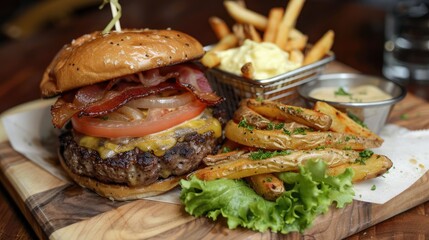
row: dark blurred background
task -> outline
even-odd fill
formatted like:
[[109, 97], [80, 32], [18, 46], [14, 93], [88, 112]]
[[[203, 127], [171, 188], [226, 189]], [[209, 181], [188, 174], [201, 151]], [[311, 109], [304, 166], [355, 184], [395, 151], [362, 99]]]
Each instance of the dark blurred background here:
[[[310, 42], [315, 42], [327, 29], [333, 29], [336, 34], [334, 49], [338, 60], [357, 69], [362, 72], [370, 74], [381, 75], [382, 59], [384, 36], [384, 23], [385, 11], [394, 0], [362, 0], [358, 1], [346, 0], [307, 0], [297, 23], [297, 28], [308, 35]], [[0, 45], [9, 44], [14, 41], [31, 41], [38, 35], [48, 36], [55, 31], [64, 34], [64, 38], [59, 38], [58, 44], [47, 49], [46, 54], [53, 54], [65, 43], [69, 42], [73, 38], [85, 33], [97, 30], [102, 30], [111, 18], [109, 5], [98, 11], [101, 0], [4, 0], [0, 9], [1, 34]], [[233, 22], [223, 7], [222, 1], [180, 0], [124, 0], [120, 2], [124, 13], [121, 21], [122, 27], [135, 28], [165, 28], [169, 27], [187, 32], [199, 39], [204, 44], [213, 43], [216, 39], [208, 25], [207, 18], [212, 15], [218, 16], [231, 23]], [[278, 6], [286, 6], [287, 1], [273, 0], [246, 0], [247, 7], [266, 16], [270, 8]]]
[[[0, 101], [0, 113], [18, 104], [41, 98], [38, 86], [45, 68], [63, 45], [84, 34], [103, 29], [111, 19], [111, 14], [108, 6], [101, 10], [97, 9], [102, 0], [2, 0], [0, 11], [0, 73], [0, 96], [13, 97], [14, 101]], [[336, 35], [333, 50], [338, 61], [350, 66], [363, 73], [382, 76], [385, 22], [386, 12], [396, 0], [307, 0], [295, 26], [309, 37], [309, 42], [314, 42], [330, 29], [334, 30]], [[209, 16], [217, 16], [225, 20], [231, 26], [233, 22], [224, 8], [222, 0], [121, 0], [123, 15], [121, 22], [122, 28], [172, 28], [189, 33], [206, 45], [217, 41], [208, 23]], [[0, 208], [0, 215], [5, 216], [16, 215], [19, 220], [11, 221], [9, 225], [12, 229], [27, 223], [4, 188], [0, 188], [0, 201], [6, 200], [6, 207]], [[273, 7], [286, 6], [288, 0], [245, 0], [247, 7], [264, 15]], [[25, 225], [25, 229], [17, 228], [18, 233], [4, 239], [17, 238], [23, 239], [36, 238], [29, 225]], [[413, 93], [427, 97], [429, 90], [415, 85]]]

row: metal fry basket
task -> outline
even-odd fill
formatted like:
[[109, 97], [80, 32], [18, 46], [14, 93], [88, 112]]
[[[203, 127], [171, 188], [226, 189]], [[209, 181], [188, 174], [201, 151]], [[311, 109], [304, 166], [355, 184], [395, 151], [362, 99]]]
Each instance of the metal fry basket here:
[[238, 106], [239, 102], [243, 99], [248, 98], [258, 98], [274, 100], [285, 103], [292, 103], [299, 98], [297, 91], [298, 86], [316, 79], [321, 75], [326, 65], [335, 59], [335, 54], [331, 52], [320, 60], [316, 62], [268, 79], [258, 80], [249, 79], [214, 68], [206, 70], [206, 75], [212, 88], [217, 94], [226, 98], [226, 100], [222, 104], [227, 111], [230, 118]]

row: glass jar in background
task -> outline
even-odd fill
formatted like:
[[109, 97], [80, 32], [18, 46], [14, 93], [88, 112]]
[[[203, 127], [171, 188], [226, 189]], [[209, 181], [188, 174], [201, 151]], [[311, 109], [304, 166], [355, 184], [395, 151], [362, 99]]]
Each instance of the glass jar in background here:
[[424, 81], [424, 83], [429, 83], [429, 0], [401, 0], [396, 2], [386, 15], [386, 40], [384, 48], [384, 58], [383, 73], [385, 77], [403, 84], [407, 84], [411, 81]]

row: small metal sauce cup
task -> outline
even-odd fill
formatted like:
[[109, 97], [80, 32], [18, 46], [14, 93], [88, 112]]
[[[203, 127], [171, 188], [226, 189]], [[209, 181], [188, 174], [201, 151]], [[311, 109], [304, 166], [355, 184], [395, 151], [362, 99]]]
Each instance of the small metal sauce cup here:
[[367, 126], [371, 130], [376, 133], [379, 133], [385, 124], [394, 105], [406, 96], [406, 89], [402, 86], [396, 83], [386, 79], [374, 76], [360, 74], [346, 73], [337, 73], [333, 74], [329, 74], [321, 75], [318, 80], [307, 83], [302, 85], [298, 88], [298, 92], [301, 97], [305, 99], [307, 104], [312, 107], [316, 101], [323, 101], [309, 96], [312, 90], [322, 87], [343, 87], [346, 91], [350, 88], [362, 85], [374, 85], [392, 96], [392, 98], [383, 101], [365, 102], [342, 102], [324, 101], [344, 112], [350, 113], [361, 119]]

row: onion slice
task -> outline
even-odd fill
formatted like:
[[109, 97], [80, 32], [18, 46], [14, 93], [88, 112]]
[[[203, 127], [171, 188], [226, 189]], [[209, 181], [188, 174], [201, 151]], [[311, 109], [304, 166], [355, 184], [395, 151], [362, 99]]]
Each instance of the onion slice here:
[[120, 113], [124, 115], [131, 121], [141, 120], [145, 118], [144, 114], [137, 109], [124, 105], [115, 112]]
[[195, 98], [193, 94], [189, 92], [187, 92], [182, 94], [178, 95], [164, 97], [154, 96], [150, 96], [133, 100], [127, 103], [126, 105], [131, 107], [134, 108], [148, 108], [146, 109], [155, 108], [176, 108], [187, 104], [194, 100]]

